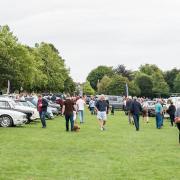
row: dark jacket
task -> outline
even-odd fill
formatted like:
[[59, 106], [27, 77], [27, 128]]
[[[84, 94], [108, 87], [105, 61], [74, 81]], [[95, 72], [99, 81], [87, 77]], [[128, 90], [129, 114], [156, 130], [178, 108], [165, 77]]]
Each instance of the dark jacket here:
[[138, 113], [142, 112], [142, 107], [140, 103], [138, 101], [134, 100], [132, 103], [131, 108], [131, 113], [134, 114], [140, 114]]
[[75, 110], [74, 107], [74, 102], [70, 99], [66, 99], [64, 102], [65, 110], [64, 115], [73, 115], [73, 111]]
[[167, 112], [169, 115], [175, 115], [176, 109], [176, 107], [172, 104], [171, 104], [168, 109]]
[[43, 98], [42, 101], [42, 110], [43, 112], [47, 112], [48, 103], [46, 99]]
[[128, 100], [126, 103], [126, 110], [129, 111], [131, 110], [132, 102], [132, 100]]

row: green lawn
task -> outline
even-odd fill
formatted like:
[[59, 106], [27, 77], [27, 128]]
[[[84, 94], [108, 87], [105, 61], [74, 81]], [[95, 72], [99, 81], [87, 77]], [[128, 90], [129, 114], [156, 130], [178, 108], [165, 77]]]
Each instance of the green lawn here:
[[149, 179], [154, 180], [158, 179], [163, 180], [180, 179], [180, 146], [178, 143], [178, 130], [174, 127], [170, 127], [170, 122], [165, 122], [164, 128], [160, 130], [155, 129], [155, 121], [152, 117], [149, 124], [141, 123], [140, 131], [136, 133], [134, 126], [128, 125], [126, 116], [121, 112], [116, 112], [115, 116], [109, 115], [108, 126], [107, 131], [101, 132], [98, 127], [96, 117], [86, 112], [86, 123], [82, 125], [79, 133], [70, 133], [65, 132], [65, 120], [61, 117], [47, 122], [47, 129], [42, 129], [40, 123], [33, 124], [22, 127], [10, 128], [0, 128], [0, 135], [1, 139], [0, 148], [0, 180], [8, 179], [27, 180], [51, 180], [56, 179], [61, 180], [65, 179], [70, 180], [78, 179], [76, 180], [122, 180], [130, 179], [145, 180]]

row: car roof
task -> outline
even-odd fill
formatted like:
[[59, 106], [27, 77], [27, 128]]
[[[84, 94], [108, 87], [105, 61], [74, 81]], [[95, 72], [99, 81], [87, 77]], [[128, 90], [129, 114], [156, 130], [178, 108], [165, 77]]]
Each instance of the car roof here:
[[13, 101], [17, 102], [28, 102], [26, 100], [22, 100], [17, 99]]

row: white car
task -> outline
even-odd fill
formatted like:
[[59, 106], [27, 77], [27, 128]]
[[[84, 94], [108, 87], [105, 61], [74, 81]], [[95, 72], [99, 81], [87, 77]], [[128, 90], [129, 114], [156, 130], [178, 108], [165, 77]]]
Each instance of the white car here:
[[[5, 127], [10, 127], [18, 125], [22, 125], [26, 123], [27, 121], [26, 114], [19, 112], [15, 110], [11, 110], [0, 108], [0, 126]], [[2, 103], [0, 101], [0, 107], [2, 107]]]
[[19, 110], [19, 108], [23, 109], [21, 108], [26, 109], [28, 109], [32, 111], [33, 111], [33, 113], [31, 117], [31, 120], [35, 120], [41, 118], [39, 116], [39, 112], [37, 110], [36, 106], [31, 103], [31, 102], [23, 100], [15, 100], [16, 104], [15, 106], [17, 109], [17, 106]]
[[27, 107], [17, 105], [14, 100], [13, 100], [9, 98], [4, 97], [0, 97], [0, 109], [4, 108], [3, 109], [11, 110], [15, 110], [23, 113], [26, 114], [28, 121], [29, 122], [32, 120], [34, 112], [34, 109]]
[[177, 109], [178, 105], [179, 103], [180, 105], [180, 97], [170, 97], [168, 100], [168, 104], [170, 105], [171, 100], [176, 107]]

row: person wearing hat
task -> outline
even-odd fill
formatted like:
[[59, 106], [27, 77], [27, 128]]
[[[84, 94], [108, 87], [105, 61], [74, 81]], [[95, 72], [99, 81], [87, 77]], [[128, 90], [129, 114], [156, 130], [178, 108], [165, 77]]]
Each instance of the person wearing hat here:
[[131, 112], [133, 116], [134, 122], [136, 129], [136, 131], [139, 131], [139, 115], [142, 110], [142, 108], [141, 104], [137, 101], [137, 97], [134, 97], [133, 100], [131, 107]]

